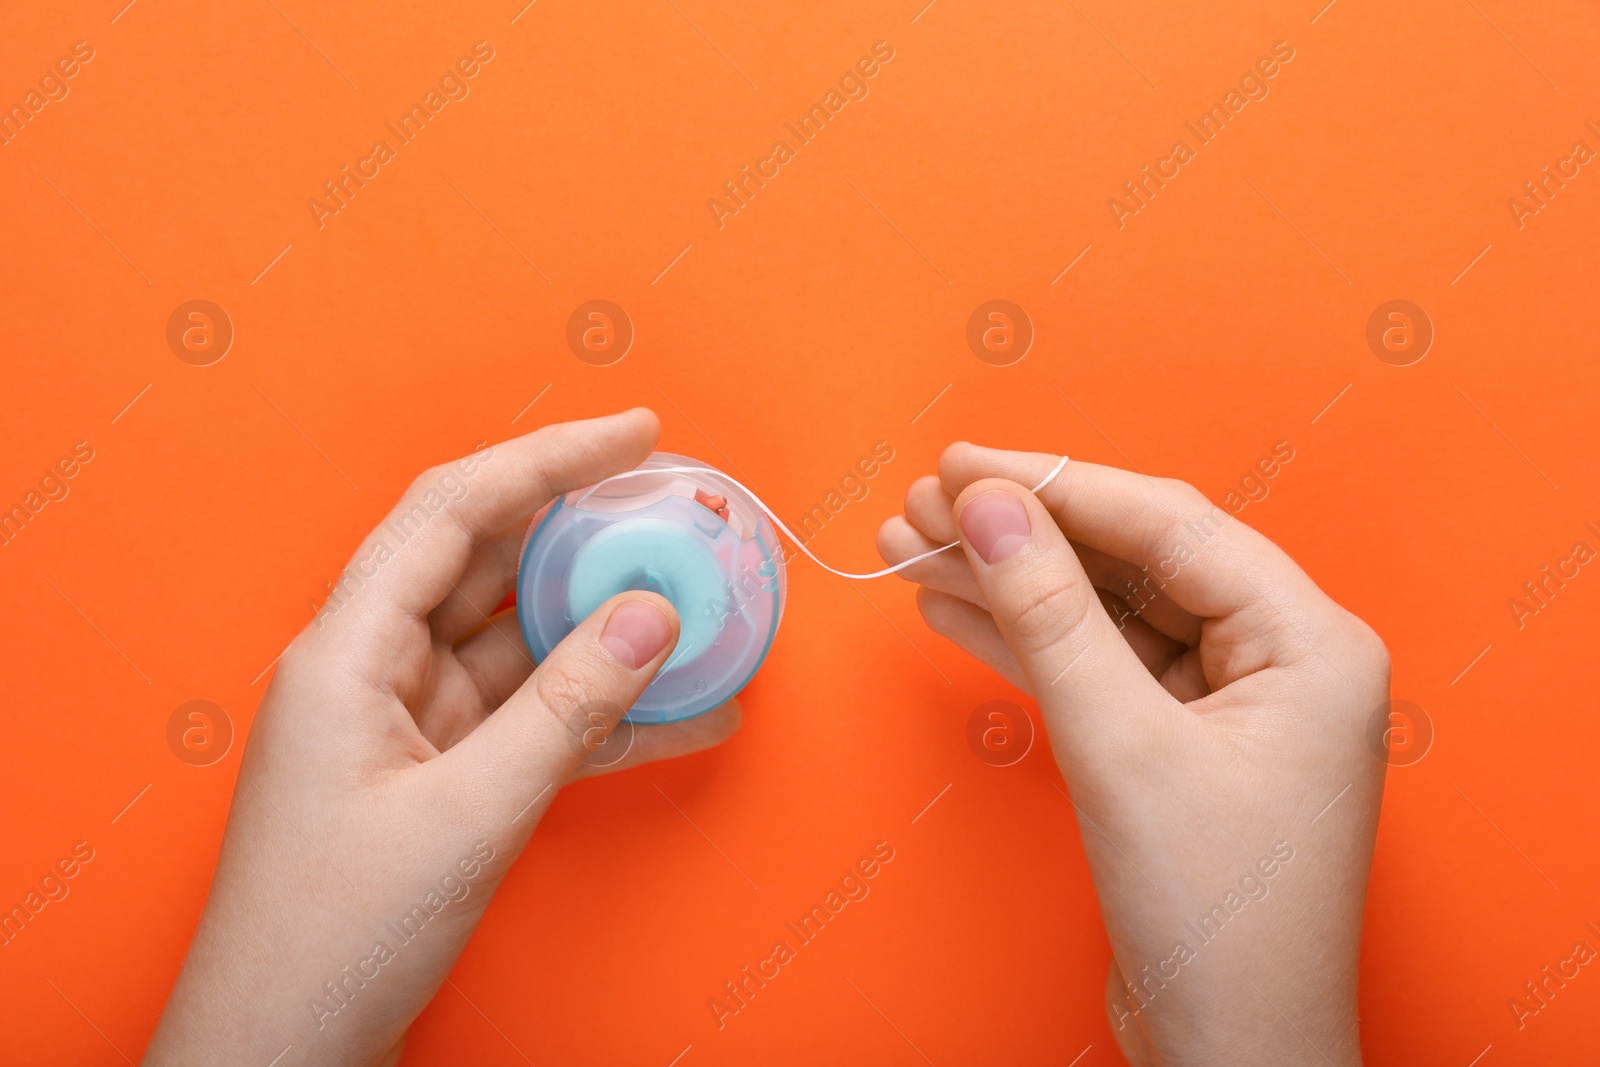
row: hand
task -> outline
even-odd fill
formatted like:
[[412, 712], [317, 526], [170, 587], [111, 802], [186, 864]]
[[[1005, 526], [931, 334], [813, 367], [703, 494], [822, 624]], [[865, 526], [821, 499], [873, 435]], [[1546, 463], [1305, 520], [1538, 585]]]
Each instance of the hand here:
[[253, 722], [210, 895], [195, 939], [144, 1062], [151, 1064], [270, 1063], [290, 1046], [280, 1065], [394, 1063], [407, 1028], [446, 978], [499, 883], [563, 783], [577, 776], [696, 751], [722, 742], [739, 726], [740, 711], [733, 702], [680, 724], [637, 726], [622, 758], [611, 744], [590, 757], [664, 662], [678, 638], [678, 621], [668, 601], [651, 593], [624, 593], [604, 603], [534, 669], [512, 611], [488, 617], [511, 588], [530, 515], [557, 496], [640, 464], [654, 448], [660, 424], [647, 409], [546, 428], [424, 473], [357, 553], [322, 612], [285, 653]]
[[1384, 645], [1366, 625], [1331, 601], [1280, 549], [1182, 483], [1073, 462], [1036, 496], [1027, 491], [1056, 464], [1056, 457], [956, 444], [942, 455], [939, 477], [921, 478], [908, 491], [904, 515], [880, 530], [880, 552], [892, 563], [959, 538], [963, 545], [901, 572], [919, 585], [917, 603], [927, 623], [1035, 698], [1074, 805], [1112, 949], [1106, 1011], [1119, 1045], [1133, 1064], [1359, 1064], [1356, 990], [1361, 923], [1386, 764], [1368, 747], [1367, 726], [1388, 700], [1389, 664]]

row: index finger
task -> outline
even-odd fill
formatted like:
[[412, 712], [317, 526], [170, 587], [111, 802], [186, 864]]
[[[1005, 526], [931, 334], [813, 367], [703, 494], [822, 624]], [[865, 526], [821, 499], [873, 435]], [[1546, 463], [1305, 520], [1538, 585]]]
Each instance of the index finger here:
[[[1294, 600], [1309, 594], [1322, 595], [1310, 578], [1274, 543], [1211, 502], [1186, 483], [1074, 460], [1036, 494], [1070, 539], [1141, 567], [1149, 597], [1160, 591], [1180, 607], [1202, 618], [1220, 618], [1267, 604], [1262, 589], [1286, 589]], [[1033, 485], [1059, 462], [1055, 455], [998, 450], [963, 442], [947, 447], [940, 460], [940, 476], [946, 490], [954, 495], [979, 478], [998, 477]]]
[[455, 589], [476, 547], [519, 519], [525, 519], [555, 497], [635, 467], [650, 455], [659, 437], [660, 422], [649, 408], [636, 408], [615, 415], [550, 425], [425, 472], [414, 481], [397, 505], [363, 543], [333, 591], [348, 595], [338, 614], [348, 612], [360, 631], [382, 636], [390, 624], [407, 618], [424, 620]]

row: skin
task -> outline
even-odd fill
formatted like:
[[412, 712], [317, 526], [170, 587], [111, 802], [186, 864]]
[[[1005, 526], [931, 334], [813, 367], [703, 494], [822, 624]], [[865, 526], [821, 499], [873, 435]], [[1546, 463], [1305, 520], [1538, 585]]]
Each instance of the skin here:
[[[956, 539], [963, 546], [906, 570], [928, 623], [1035, 697], [1075, 805], [1113, 952], [1106, 1007], [1118, 1043], [1132, 1064], [1359, 1064], [1356, 981], [1360, 925], [1385, 766], [1366, 746], [1368, 724], [1387, 699], [1388, 656], [1373, 632], [1329, 600], [1280, 550], [1181, 484], [1074, 463], [1036, 497], [1026, 491], [1056, 464], [1053, 457], [961, 445], [945, 452], [939, 474], [911, 486], [904, 516], [884, 524], [879, 547], [891, 563]], [[442, 985], [501, 881], [560, 787], [575, 778], [704, 749], [727, 739], [740, 723], [735, 703], [683, 723], [637, 727], [619, 759], [610, 732], [672, 650], [678, 623], [665, 599], [633, 592], [609, 600], [534, 669], [510, 612], [489, 616], [511, 586], [528, 522], [558, 495], [636, 466], [654, 449], [660, 424], [641, 408], [606, 419], [552, 426], [425, 473], [352, 559], [348, 589], [286, 651], [254, 720], [211, 892], [194, 941], [144, 1062], [151, 1064], [272, 1063], [396, 1063], [407, 1028]], [[971, 501], [991, 492], [1013, 494], [1031, 529], [1010, 558], [987, 564], [961, 522]], [[653, 603], [667, 624], [660, 650], [638, 659], [601, 639], [623, 601]], [[1233, 891], [1214, 941], [1190, 929]], [[429, 516], [402, 541], [396, 528], [414, 514]], [[417, 932], [397, 937], [392, 925], [414, 915]], [[1188, 941], [1193, 955], [1173, 963], [1177, 941]]]
[[[942, 455], [938, 474], [912, 484], [903, 511], [880, 529], [879, 551], [891, 564], [958, 539], [962, 545], [900, 572], [918, 585], [917, 604], [929, 625], [1034, 697], [1075, 808], [1113, 956], [1106, 988], [1106, 1012], [1119, 1047], [1134, 1065], [1360, 1064], [1357, 983], [1359, 938], [1386, 764], [1368, 745], [1369, 726], [1388, 701], [1389, 658], [1373, 630], [1329, 599], [1280, 549], [1182, 483], [1085, 463], [1071, 463], [1036, 496], [1028, 491], [1056, 465], [1057, 457], [959, 444]], [[1026, 512], [1029, 530], [1012, 556], [990, 564], [964, 524], [965, 509], [988, 493], [1011, 494]], [[1220, 903], [1224, 913], [1202, 937], [1195, 927]]]
[[[424, 473], [351, 561], [360, 586], [301, 632], [282, 658], [252, 725], [210, 894], [196, 936], [143, 1062], [156, 1065], [272, 1062], [290, 1045], [280, 1064], [391, 1064], [398, 1060], [406, 1029], [440, 988], [505, 875], [561, 786], [575, 778], [705, 749], [727, 739], [740, 724], [733, 702], [685, 722], [610, 732], [670, 653], [679, 629], [669, 602], [651, 593], [621, 593], [583, 622], [535, 670], [511, 611], [489, 617], [513, 585], [523, 536], [534, 513], [562, 494], [639, 465], [656, 446], [660, 423], [648, 409], [636, 409], [604, 418], [551, 426]], [[653, 604], [665, 615], [665, 644], [636, 667], [600, 638], [620, 603], [636, 599]], [[404, 942], [390, 928], [420, 904], [426, 917]], [[394, 532], [407, 513], [429, 516], [405, 541]], [[324, 984], [348, 982], [343, 1005]], [[379, 939], [393, 956], [373, 963]]]

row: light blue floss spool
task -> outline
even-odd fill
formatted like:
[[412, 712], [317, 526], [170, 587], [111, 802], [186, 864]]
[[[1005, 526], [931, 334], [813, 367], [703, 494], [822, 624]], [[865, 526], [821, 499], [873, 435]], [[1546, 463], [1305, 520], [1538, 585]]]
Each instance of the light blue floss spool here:
[[[558, 499], [524, 542], [517, 581], [517, 611], [524, 639], [540, 662], [581, 621], [612, 596], [630, 590], [651, 590], [669, 599], [680, 618], [680, 639], [671, 656], [625, 717], [638, 723], [663, 723], [689, 718], [718, 706], [741, 690], [762, 663], [775, 637], [786, 598], [786, 573], [776, 534], [780, 529], [801, 553], [827, 572], [852, 580], [868, 580], [892, 575], [961, 544], [953, 541], [873, 572], [851, 573], [826, 565], [750, 490], [726, 474], [677, 454], [655, 453], [639, 467]], [[1031, 491], [1037, 493], [1059, 476], [1070, 461], [1063, 455]]]
[[761, 504], [732, 479], [687, 457], [658, 451], [638, 469], [566, 495], [555, 502], [524, 543], [517, 580], [517, 610], [523, 638], [540, 663], [563, 638], [613, 595], [630, 590], [650, 590], [672, 602], [680, 621], [680, 636], [674, 651], [625, 717], [636, 723], [665, 723], [693, 717], [724, 703], [748, 683], [768, 653], [782, 617], [787, 579], [776, 533]]

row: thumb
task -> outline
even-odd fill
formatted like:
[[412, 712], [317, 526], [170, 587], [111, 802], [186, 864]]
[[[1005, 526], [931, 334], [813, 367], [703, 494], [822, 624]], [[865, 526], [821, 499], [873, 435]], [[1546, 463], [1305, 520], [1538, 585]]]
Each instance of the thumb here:
[[452, 779], [478, 795], [484, 810], [523, 830], [530, 829], [587, 755], [602, 744], [670, 655], [679, 637], [679, 620], [670, 602], [651, 592], [635, 591], [618, 594], [601, 605], [560, 642], [514, 694], [470, 734], [438, 759], [443, 763], [453, 762]]
[[1025, 674], [1051, 731], [1066, 730], [1059, 738], [1125, 732], [1131, 716], [1147, 717], [1171, 702], [1118, 631], [1068, 541], [1045, 506], [1022, 485], [1001, 479], [983, 479], [968, 486], [955, 501], [954, 512], [962, 543], [990, 613]]

